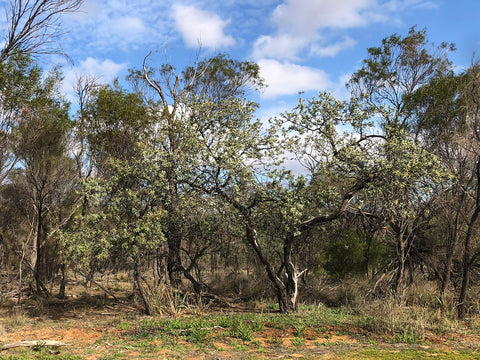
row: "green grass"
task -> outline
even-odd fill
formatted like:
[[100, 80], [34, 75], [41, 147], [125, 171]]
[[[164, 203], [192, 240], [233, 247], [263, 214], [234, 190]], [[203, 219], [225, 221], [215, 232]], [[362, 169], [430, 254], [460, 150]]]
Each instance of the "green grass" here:
[[292, 339], [292, 345], [295, 346], [301, 346], [305, 345], [305, 340], [302, 338], [296, 337]]
[[[60, 348], [60, 355], [53, 355], [40, 347], [37, 352], [30, 349], [17, 349], [0, 352], [0, 359], [19, 360], [32, 359], [51, 360], [56, 359], [77, 360], [99, 352], [102, 359], [155, 358], [187, 358], [192, 357], [221, 358], [234, 357], [240, 353], [248, 353], [251, 359], [299, 354], [306, 359], [314, 359], [327, 351], [334, 355], [333, 359], [378, 359], [382, 360], [419, 359], [469, 360], [480, 359], [480, 354], [467, 344], [454, 339], [450, 332], [448, 323], [441, 325], [446, 329], [441, 332], [447, 345], [454, 349], [448, 353], [441, 347], [429, 344], [429, 349], [419, 348], [419, 344], [426, 345], [427, 334], [437, 334], [435, 327], [424, 321], [420, 314], [408, 308], [393, 324], [390, 313], [360, 311], [347, 308], [329, 308], [319, 304], [318, 306], [301, 306], [297, 314], [282, 314], [269, 311], [235, 312], [210, 312], [204, 315], [181, 313], [173, 317], [146, 317], [135, 314], [126, 315], [121, 313], [115, 318], [88, 320], [81, 323], [71, 319], [63, 320], [45, 318], [35, 326], [62, 328], [84, 326], [86, 330], [103, 329], [102, 337], [82, 348], [73, 341], [72, 347]], [[19, 316], [18, 326], [15, 315], [10, 321], [13, 327], [22, 326], [33, 321], [27, 317]], [[468, 328], [468, 323], [463, 323], [463, 334], [477, 335], [476, 328]]]
[[77, 355], [61, 354], [63, 355], [52, 354], [43, 347], [39, 347], [34, 351], [23, 352], [20, 354], [13, 354], [2, 356], [0, 354], [0, 359], [5, 360], [29, 360], [33, 359], [42, 360], [56, 360], [60, 359], [65, 360], [78, 360], [82, 359], [82, 356]]
[[431, 350], [403, 349], [398, 350], [380, 349], [367, 349], [354, 352], [348, 352], [341, 354], [340, 359], [349, 359], [353, 358], [361, 360], [413, 360], [426, 359], [449, 360], [476, 360], [480, 359], [480, 352], [472, 350], [454, 351], [451, 352]]
[[418, 335], [416, 330], [413, 328], [409, 326], [407, 326], [404, 330], [403, 332], [395, 333], [389, 340], [392, 344], [399, 343], [412, 344], [416, 344], [420, 343], [424, 341], [424, 337]]

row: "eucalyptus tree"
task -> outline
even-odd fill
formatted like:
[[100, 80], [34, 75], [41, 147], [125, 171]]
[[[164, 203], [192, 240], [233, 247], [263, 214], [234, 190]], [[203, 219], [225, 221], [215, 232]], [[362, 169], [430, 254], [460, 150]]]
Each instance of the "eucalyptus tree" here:
[[367, 105], [372, 107], [380, 119], [378, 124], [384, 128], [388, 136], [388, 131], [401, 128], [411, 131], [417, 128], [415, 113], [409, 106], [409, 99], [421, 86], [425, 85], [438, 78], [451, 74], [452, 69], [451, 63], [448, 59], [448, 54], [456, 48], [452, 44], [443, 43], [436, 47], [426, 39], [426, 29], [418, 30], [413, 26], [406, 37], [395, 34], [383, 39], [381, 46], [368, 48], [368, 56], [363, 62], [362, 67], [353, 74], [347, 85], [355, 99], [361, 100]]
[[370, 196], [379, 196], [379, 208], [375, 210], [384, 220], [396, 237], [396, 255], [395, 274], [392, 284], [392, 288], [395, 293], [404, 281], [406, 264], [412, 251], [419, 227], [428, 222], [427, 210], [434, 200], [432, 191], [436, 183], [441, 182], [444, 174], [438, 160], [428, 149], [418, 131], [418, 119], [414, 110], [410, 105], [410, 99], [420, 87], [451, 73], [451, 65], [448, 59], [448, 54], [455, 46], [444, 43], [436, 48], [426, 40], [426, 30], [417, 31], [413, 27], [405, 37], [396, 34], [382, 40], [381, 46], [368, 49], [368, 56], [360, 70], [354, 73], [348, 84], [354, 99], [370, 109], [380, 136], [376, 136], [382, 144], [380, 156], [383, 158], [385, 173], [383, 186], [376, 187]]
[[11, 57], [0, 64], [0, 165], [0, 184], [2, 184], [10, 172], [16, 165], [18, 158], [13, 152], [13, 148], [15, 139], [15, 131], [26, 109], [27, 104], [35, 95], [41, 75], [41, 70], [37, 65], [29, 56], [23, 55], [19, 56]]
[[85, 106], [85, 112], [80, 120], [83, 133], [88, 143], [97, 176], [109, 176], [109, 159], [116, 159], [124, 161], [131, 160], [139, 156], [139, 144], [148, 140], [152, 133], [154, 120], [141, 96], [123, 89], [116, 82], [112, 87], [106, 86], [96, 89], [95, 94]]
[[479, 68], [478, 64], [474, 64], [464, 72], [432, 83], [418, 91], [412, 102], [420, 109], [421, 130], [426, 138], [430, 139], [434, 150], [442, 160], [451, 175], [449, 186], [445, 191], [441, 200], [442, 210], [438, 212], [437, 216], [448, 220], [446, 248], [447, 252], [444, 275], [442, 281], [442, 291], [445, 291], [449, 283], [452, 271], [452, 260], [459, 262], [461, 283], [459, 287], [457, 306], [459, 317], [465, 317], [468, 309], [468, 293], [475, 267], [479, 265], [478, 221], [480, 214], [480, 193], [479, 189], [480, 159], [478, 148], [480, 141], [478, 127], [480, 103], [480, 93]]
[[452, 74], [432, 81], [418, 89], [409, 100], [409, 105], [415, 114], [416, 122], [416, 132], [428, 150], [435, 154], [449, 173], [451, 177], [444, 185], [433, 210], [438, 234], [435, 235], [431, 242], [439, 250], [431, 254], [428, 261], [436, 272], [441, 283], [441, 294], [444, 295], [451, 285], [451, 280], [454, 262], [461, 262], [458, 256], [460, 243], [464, 233], [466, 219], [471, 207], [471, 199], [466, 190], [473, 174], [470, 170], [471, 166], [471, 159], [466, 154], [462, 142], [458, 141], [460, 134], [466, 133], [466, 98], [460, 93], [468, 76], [463, 73], [458, 75]]
[[465, 156], [470, 159], [471, 163], [470, 172], [472, 181], [471, 188], [467, 190], [467, 196], [471, 197], [473, 205], [471, 211], [468, 216], [466, 222], [467, 227], [463, 242], [462, 271], [462, 282], [458, 302], [458, 314], [461, 318], [465, 317], [467, 310], [467, 292], [470, 285], [470, 280], [473, 268], [478, 262], [480, 255], [480, 248], [479, 243], [475, 240], [478, 236], [478, 222], [480, 215], [480, 153], [479, 151], [480, 137], [480, 67], [477, 63], [465, 72], [466, 80], [460, 90], [460, 94], [465, 100], [465, 123], [466, 131], [460, 136], [458, 140], [465, 152]]
[[60, 263], [57, 253], [58, 247], [49, 234], [65, 216], [60, 212], [64, 211], [63, 204], [73, 189], [76, 179], [72, 160], [68, 157], [67, 147], [70, 125], [68, 110], [68, 104], [59, 96], [58, 87], [60, 74], [54, 70], [44, 81], [39, 80], [35, 85], [32, 98], [28, 102], [23, 104], [22, 113], [15, 134], [15, 144], [13, 150], [19, 161], [19, 166], [10, 177], [10, 186], [22, 188], [26, 195], [25, 202], [21, 204], [25, 208], [26, 220], [31, 225], [32, 242], [30, 256], [30, 266], [35, 278], [37, 292], [48, 293], [43, 283], [57, 271], [54, 267]]
[[453, 271], [454, 260], [458, 265], [456, 279], [458, 293], [457, 302], [458, 315], [462, 318], [467, 314], [469, 300], [468, 295], [474, 270], [479, 264], [480, 245], [478, 241], [478, 221], [480, 214], [480, 192], [479, 187], [480, 165], [480, 157], [478, 149], [480, 138], [478, 125], [480, 104], [480, 72], [478, 64], [474, 64], [462, 73], [446, 77], [430, 83], [418, 90], [411, 100], [412, 106], [418, 112], [419, 124], [419, 131], [450, 173], [450, 178], [438, 202], [438, 210], [435, 214], [441, 223], [440, 228], [444, 230], [445, 243], [444, 268], [442, 272], [442, 294], [447, 290]]
[[[45, 262], [55, 267], [60, 260], [55, 256], [48, 260], [41, 254], [43, 243], [48, 239], [45, 246], [51, 250], [56, 246], [42, 226], [35, 228], [35, 223], [44, 219], [48, 222], [49, 231], [55, 231], [68, 217], [71, 210], [66, 210], [74, 203], [68, 205], [64, 203], [67, 190], [74, 181], [71, 175], [67, 151], [70, 134], [70, 121], [66, 117], [68, 105], [63, 101], [58, 91], [60, 75], [56, 70], [45, 76], [30, 56], [17, 54], [9, 57], [0, 63], [0, 129], [0, 183], [3, 188], [5, 205], [2, 209], [4, 219], [2, 229], [5, 235], [6, 242], [13, 245], [10, 249], [20, 259], [19, 274], [25, 264], [30, 264], [33, 272], [37, 262], [37, 256]], [[35, 196], [31, 193], [37, 187], [34, 183], [41, 178], [51, 190], [39, 190]], [[49, 199], [45, 205], [37, 208], [38, 202], [44, 196]], [[10, 197], [15, 193], [25, 201], [16, 200]], [[50, 156], [54, 158], [48, 168], [45, 163]], [[13, 224], [17, 224], [18, 231], [12, 231]], [[24, 214], [15, 220], [12, 215]], [[37, 243], [39, 248], [32, 246], [32, 242]], [[37, 286], [43, 282], [38, 277]], [[19, 229], [31, 229], [26, 233]], [[61, 172], [66, 176], [61, 179]], [[36, 208], [39, 213], [35, 217]], [[46, 276], [40, 274], [41, 279]]]

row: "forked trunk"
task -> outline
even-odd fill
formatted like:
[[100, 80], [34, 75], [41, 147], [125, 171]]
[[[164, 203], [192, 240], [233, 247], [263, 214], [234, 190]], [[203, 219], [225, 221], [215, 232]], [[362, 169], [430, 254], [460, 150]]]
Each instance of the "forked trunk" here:
[[295, 312], [298, 308], [298, 279], [302, 276], [305, 271], [297, 273], [291, 261], [291, 255], [293, 235], [288, 234], [285, 240], [284, 249], [287, 253], [284, 254], [284, 258], [289, 262], [285, 266], [286, 273], [281, 279], [279, 276], [274, 270], [272, 265], [263, 252], [256, 238], [256, 232], [251, 225], [249, 219], [246, 219], [246, 237], [247, 241], [254, 250], [266, 271], [269, 279], [274, 287], [276, 294], [280, 312], [283, 313]]
[[298, 308], [296, 300], [296, 296], [292, 298], [287, 293], [287, 291], [278, 291], [278, 288], [277, 291], [277, 300], [279, 305], [279, 309], [281, 313], [287, 313], [296, 312]]
[[279, 305], [279, 309], [281, 313], [285, 313], [296, 312], [298, 309], [298, 303], [299, 295], [298, 282], [299, 280], [305, 272], [305, 270], [299, 273], [294, 270], [292, 272], [288, 270], [283, 281], [284, 286], [276, 288], [277, 299]]

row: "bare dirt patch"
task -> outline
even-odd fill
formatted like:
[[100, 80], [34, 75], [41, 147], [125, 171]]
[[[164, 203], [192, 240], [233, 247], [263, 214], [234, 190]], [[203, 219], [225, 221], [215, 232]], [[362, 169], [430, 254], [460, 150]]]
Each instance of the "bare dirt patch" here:
[[90, 344], [102, 338], [104, 330], [94, 330], [75, 327], [68, 328], [48, 327], [44, 327], [36, 329], [33, 329], [29, 327], [21, 327], [23, 328], [16, 329], [14, 333], [7, 334], [2, 337], [2, 341], [9, 342], [16, 342], [26, 340], [56, 340], [70, 343], [73, 342], [80, 344]]

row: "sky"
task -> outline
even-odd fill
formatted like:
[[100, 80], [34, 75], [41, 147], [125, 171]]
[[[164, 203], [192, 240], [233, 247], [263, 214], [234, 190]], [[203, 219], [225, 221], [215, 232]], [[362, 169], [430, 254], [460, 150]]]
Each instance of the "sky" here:
[[85, 0], [79, 12], [63, 16], [64, 34], [61, 39], [62, 46], [74, 63], [64, 63], [64, 90], [70, 97], [77, 77], [81, 75], [94, 75], [106, 84], [118, 77], [122, 82], [129, 68], [141, 68], [144, 57], [152, 51], [160, 50], [150, 58], [150, 65], [159, 66], [166, 62], [165, 53], [169, 62], [180, 70], [194, 61], [200, 51], [200, 57], [209, 57], [218, 53], [227, 53], [232, 59], [253, 61], [259, 64], [261, 73], [268, 86], [259, 94], [252, 95], [260, 105], [258, 116], [265, 119], [295, 106], [299, 90], [309, 96], [324, 90], [331, 91], [339, 98], [347, 98], [348, 94], [344, 86], [350, 75], [360, 67], [369, 47], [380, 45], [381, 39], [396, 33], [405, 36], [411, 27], [426, 28], [428, 40], [436, 44], [443, 42], [456, 43], [457, 50], [450, 57], [459, 71], [470, 65], [475, 54], [480, 52], [479, 0], [194, 0]]

